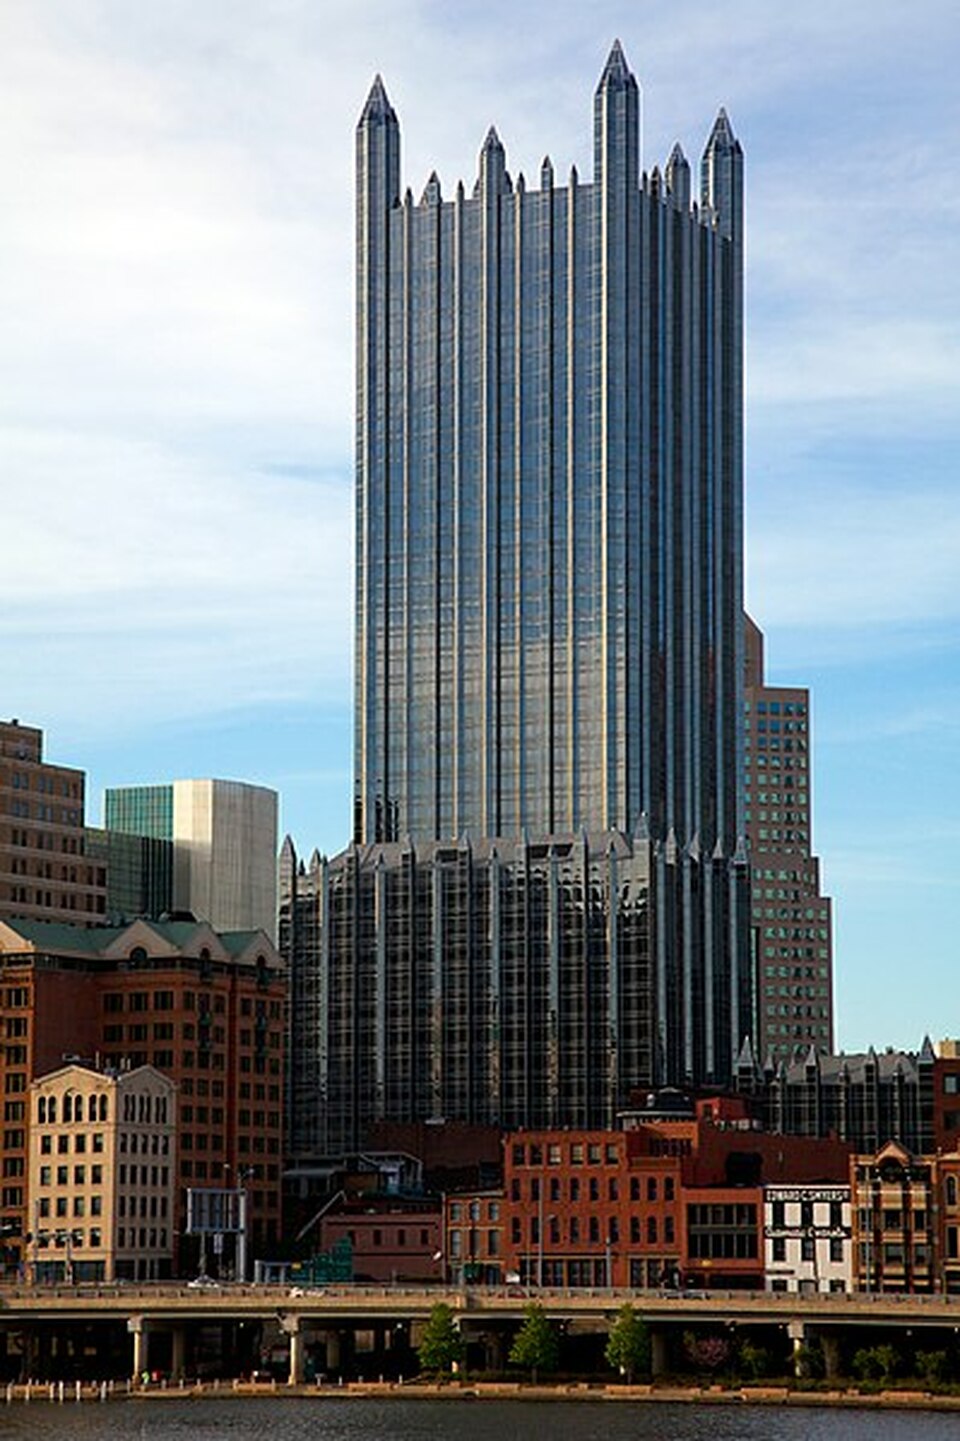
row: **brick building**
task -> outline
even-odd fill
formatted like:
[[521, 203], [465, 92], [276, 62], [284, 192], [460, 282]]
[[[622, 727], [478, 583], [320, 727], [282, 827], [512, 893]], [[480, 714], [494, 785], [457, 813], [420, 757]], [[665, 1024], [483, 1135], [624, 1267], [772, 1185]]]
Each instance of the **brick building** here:
[[35, 921], [0, 921], [0, 1017], [5, 1039], [0, 1068], [4, 1105], [0, 1222], [5, 1234], [4, 1269], [15, 1272], [24, 1259], [24, 1237], [29, 1228], [25, 1184], [30, 1122], [26, 1102], [30, 1082], [72, 1059], [83, 1058], [120, 1073], [150, 1063], [176, 1083], [178, 1097], [177, 1230], [182, 1229], [186, 1187], [247, 1188], [249, 1236], [253, 1251], [272, 1248], [280, 1233], [281, 1165], [283, 1126], [285, 975], [280, 957], [264, 934], [257, 932], [218, 933], [198, 921], [137, 922], [118, 928], [82, 928]]
[[85, 772], [48, 762], [43, 759], [43, 731], [16, 721], [0, 722], [0, 917], [19, 917], [46, 920], [59, 919], [80, 925], [101, 923], [106, 909], [106, 869], [103, 861], [87, 855], [85, 828]]

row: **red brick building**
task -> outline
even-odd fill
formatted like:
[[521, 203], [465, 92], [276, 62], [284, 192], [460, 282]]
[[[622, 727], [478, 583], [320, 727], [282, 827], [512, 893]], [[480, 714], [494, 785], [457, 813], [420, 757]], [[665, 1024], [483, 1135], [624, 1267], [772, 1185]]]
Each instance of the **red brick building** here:
[[119, 1071], [149, 1063], [174, 1080], [178, 1088], [177, 1191], [182, 1230], [187, 1187], [246, 1188], [248, 1200], [248, 1237], [251, 1253], [270, 1249], [279, 1237], [283, 1124], [285, 971], [278, 953], [262, 932], [216, 934], [207, 924], [190, 921], [156, 923], [140, 920], [119, 928], [84, 928], [26, 920], [0, 922], [0, 1016], [6, 1041], [0, 1061], [5, 1121], [0, 1152], [3, 1175], [0, 1215], [6, 1238], [4, 1265], [9, 1274], [22, 1263], [27, 1224], [24, 1180], [29, 1130], [25, 1101], [29, 1082], [75, 1058]]

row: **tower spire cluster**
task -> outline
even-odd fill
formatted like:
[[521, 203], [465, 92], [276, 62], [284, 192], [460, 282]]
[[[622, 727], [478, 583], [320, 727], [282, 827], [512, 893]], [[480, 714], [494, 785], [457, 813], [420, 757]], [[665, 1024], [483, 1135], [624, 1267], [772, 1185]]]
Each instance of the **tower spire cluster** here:
[[689, 167], [679, 146], [650, 178], [639, 173], [639, 86], [617, 40], [593, 96], [594, 178], [560, 187], [545, 159], [537, 191], [511, 182], [497, 130], [486, 133], [475, 190], [445, 201], [432, 174], [418, 206], [399, 203], [400, 127], [378, 76], [358, 122], [356, 799], [354, 847], [325, 868], [329, 944], [343, 903], [359, 924], [338, 984], [376, 997], [371, 1013], [394, 1018], [340, 1057], [347, 1069], [370, 1066], [377, 1114], [441, 1114], [519, 1124], [605, 1121], [638, 1085], [728, 1078], [751, 1023], [747, 895], [738, 785], [743, 681], [741, 409], [742, 156], [725, 114], [715, 123], [702, 164], [701, 207], [692, 204]]

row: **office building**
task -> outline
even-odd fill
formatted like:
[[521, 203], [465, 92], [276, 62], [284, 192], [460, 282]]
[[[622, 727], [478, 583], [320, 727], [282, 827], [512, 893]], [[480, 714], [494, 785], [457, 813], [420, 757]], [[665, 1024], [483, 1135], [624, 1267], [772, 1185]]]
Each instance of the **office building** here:
[[[276, 939], [276, 910], [277, 794], [270, 789], [234, 781], [206, 779], [108, 789], [105, 793], [104, 826], [107, 835], [103, 842], [117, 878], [111, 896], [117, 911], [127, 915], [122, 902], [141, 896], [151, 905], [161, 904], [169, 884], [169, 902], [162, 910], [188, 911], [220, 930], [259, 929]], [[155, 848], [135, 856], [111, 839], [115, 833], [153, 839], [173, 847], [169, 860]], [[150, 911], [157, 918], [163, 911]]]
[[107, 876], [102, 859], [88, 853], [84, 826], [85, 776], [82, 770], [50, 763], [43, 758], [43, 731], [15, 720], [0, 723], [0, 917], [21, 917], [84, 924], [101, 924], [106, 910]]
[[[741, 838], [742, 681], [742, 153], [722, 111], [701, 157], [699, 198], [679, 144], [663, 167], [641, 174], [638, 85], [615, 43], [594, 96], [594, 177], [559, 183], [548, 159], [534, 187], [508, 174], [503, 146], [492, 128], [480, 149], [478, 180], [445, 200], [434, 174], [417, 202], [401, 188], [399, 123], [378, 76], [357, 125], [357, 279], [356, 778], [354, 847], [328, 863], [317, 889], [312, 991], [322, 1011], [302, 1084], [321, 1098], [359, 1088], [375, 1119], [416, 1119], [426, 1104], [448, 1118], [509, 1124], [608, 1125], [633, 1086], [661, 1080], [727, 1079], [751, 1020], [747, 854]], [[350, 1027], [336, 1018], [348, 974], [355, 1002]], [[460, 930], [436, 922], [448, 907]]]
[[165, 1279], [173, 1274], [176, 1231], [176, 1088], [173, 1081], [148, 1064], [120, 1074], [72, 1063], [38, 1079], [30, 1086], [31, 1130], [28, 1207], [32, 1227], [28, 1263], [33, 1283]]
[[821, 893], [820, 862], [812, 852], [811, 805], [812, 770], [809, 691], [805, 688], [768, 685], [764, 673], [764, 637], [753, 621], [746, 617], [745, 754], [745, 819], [752, 869], [752, 923], [757, 970], [758, 1014], [757, 1050], [760, 1057], [788, 1061], [812, 1047], [826, 1053], [833, 1049], [832, 919], [831, 900]]
[[[184, 1229], [186, 1187], [248, 1190], [249, 1239], [255, 1252], [274, 1249], [280, 1233], [286, 974], [281, 958], [262, 931], [218, 933], [204, 922], [139, 920], [119, 927], [76, 927], [33, 921], [0, 921], [0, 1026], [7, 1041], [0, 1054], [0, 1085], [4, 1098], [4, 1127], [0, 1135], [0, 1216], [6, 1273], [14, 1275], [27, 1258], [25, 1238], [31, 1228], [26, 1185], [31, 1145], [31, 1119], [27, 1103], [30, 1083], [73, 1062], [121, 1073], [152, 1065], [177, 1087], [176, 1230]], [[193, 1265], [198, 1248], [194, 1241], [189, 1257]]]

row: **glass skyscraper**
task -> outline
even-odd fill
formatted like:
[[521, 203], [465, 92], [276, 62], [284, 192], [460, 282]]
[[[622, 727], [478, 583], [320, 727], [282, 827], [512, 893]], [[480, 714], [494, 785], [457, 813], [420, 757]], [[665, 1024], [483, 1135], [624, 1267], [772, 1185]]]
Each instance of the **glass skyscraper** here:
[[699, 200], [679, 144], [662, 168], [640, 173], [637, 83], [615, 43], [595, 94], [593, 183], [557, 184], [551, 161], [543, 161], [536, 190], [511, 177], [495, 130], [483, 141], [476, 184], [444, 200], [435, 174], [418, 200], [401, 191], [399, 123], [378, 76], [357, 126], [356, 786], [354, 843], [340, 856], [302, 868], [289, 847], [281, 864], [281, 935], [293, 972], [293, 1150], [349, 1144], [370, 1120], [446, 1116], [508, 1125], [609, 1125], [636, 1087], [729, 1080], [756, 1003], [749, 959], [749, 874], [740, 827], [744, 640], [742, 594], [742, 153], [722, 110], [701, 159]]
[[738, 836], [738, 744], [742, 690], [742, 155], [722, 111], [702, 157], [699, 205], [691, 203], [691, 170], [678, 145], [662, 170], [640, 177], [637, 84], [616, 43], [595, 94], [593, 183], [556, 184], [552, 164], [544, 160], [537, 191], [509, 178], [503, 147], [492, 128], [482, 146], [476, 185], [445, 202], [434, 174], [417, 203], [400, 189], [400, 127], [378, 77], [357, 128], [358, 410], [356, 735], [356, 839], [361, 842], [593, 830], [631, 829], [645, 812], [653, 836], [733, 852]]

